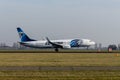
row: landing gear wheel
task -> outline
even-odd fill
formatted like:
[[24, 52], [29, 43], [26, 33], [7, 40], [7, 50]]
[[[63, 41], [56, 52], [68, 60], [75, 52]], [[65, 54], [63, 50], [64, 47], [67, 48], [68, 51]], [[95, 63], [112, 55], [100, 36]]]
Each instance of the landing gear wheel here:
[[59, 51], [58, 48], [55, 48], [55, 51], [58, 52]]

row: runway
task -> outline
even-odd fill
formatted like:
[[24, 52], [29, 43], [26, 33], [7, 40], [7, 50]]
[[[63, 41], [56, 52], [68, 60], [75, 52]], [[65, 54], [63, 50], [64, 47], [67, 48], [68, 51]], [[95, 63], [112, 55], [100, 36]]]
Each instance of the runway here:
[[62, 67], [48, 66], [47, 67], [45, 66], [40, 67], [42, 66], [8, 66], [6, 67], [0, 67], [0, 71], [75, 71], [88, 70], [86, 71], [90, 70], [94, 71], [95, 70], [99, 71], [97, 70], [105, 70], [103, 71], [108, 70], [120, 70], [120, 66], [110, 66], [112, 67], [108, 66], [79, 66], [75, 67], [71, 66], [72, 67], [68, 66], [70, 67], [66, 66], [68, 67]]

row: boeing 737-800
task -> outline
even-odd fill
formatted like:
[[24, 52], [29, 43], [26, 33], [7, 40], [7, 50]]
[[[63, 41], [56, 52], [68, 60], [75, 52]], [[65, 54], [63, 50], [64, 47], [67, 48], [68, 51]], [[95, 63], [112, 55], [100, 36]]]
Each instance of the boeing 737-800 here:
[[23, 31], [22, 29], [18, 27], [17, 29], [20, 39], [20, 43], [19, 41], [20, 44], [28, 47], [39, 48], [54, 48], [56, 52], [57, 51], [58, 51], [59, 48], [64, 49], [68, 49], [78, 47], [78, 48], [81, 47], [88, 47], [96, 44], [95, 43], [95, 42], [88, 39], [71, 39], [57, 40], [51, 40], [47, 37], [46, 36], [46, 40], [38, 40], [40, 41], [32, 39], [27, 36]]

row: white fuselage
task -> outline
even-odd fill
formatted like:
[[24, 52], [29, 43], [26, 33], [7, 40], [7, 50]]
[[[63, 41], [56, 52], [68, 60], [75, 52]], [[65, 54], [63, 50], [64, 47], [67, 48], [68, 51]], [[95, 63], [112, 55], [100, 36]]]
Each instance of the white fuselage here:
[[[63, 40], [52, 40], [50, 41], [56, 44], [58, 44], [62, 46], [62, 48], [67, 48], [80, 47], [88, 47], [96, 44], [95, 43], [95, 42], [88, 39], [65, 39]], [[20, 43], [25, 46], [37, 48], [55, 48], [52, 46], [53, 45], [47, 42], [49, 41], [45, 40], [41, 40], [37, 41], [33, 41], [21, 42]]]

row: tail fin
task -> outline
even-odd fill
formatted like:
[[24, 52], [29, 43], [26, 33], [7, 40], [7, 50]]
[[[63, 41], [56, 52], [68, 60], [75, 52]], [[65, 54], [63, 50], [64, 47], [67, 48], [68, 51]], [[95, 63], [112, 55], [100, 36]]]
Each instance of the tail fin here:
[[19, 36], [21, 40], [21, 42], [32, 41], [36, 41], [32, 39], [31, 39], [24, 33], [22, 29], [18, 27], [17, 29]]

